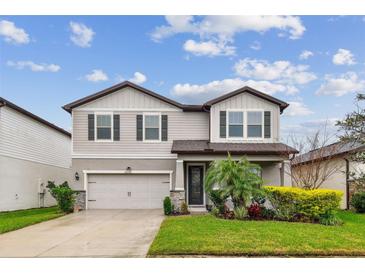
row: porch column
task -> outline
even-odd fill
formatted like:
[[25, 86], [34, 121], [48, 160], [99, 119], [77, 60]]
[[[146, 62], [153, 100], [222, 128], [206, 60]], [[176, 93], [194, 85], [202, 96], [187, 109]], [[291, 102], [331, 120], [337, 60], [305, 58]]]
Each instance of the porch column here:
[[179, 191], [183, 191], [184, 189], [184, 164], [183, 160], [177, 159], [176, 162], [176, 174], [175, 185], [174, 190]]
[[281, 185], [287, 187], [292, 187], [291, 172], [291, 165], [289, 160], [284, 160], [282, 163], [281, 172], [282, 172], [281, 176], [282, 180]]
[[183, 160], [178, 159], [177, 158], [176, 163], [175, 184], [171, 190], [170, 193], [170, 197], [174, 206], [174, 210], [178, 211], [178, 213], [181, 209], [181, 206], [185, 201], [184, 178], [184, 164]]

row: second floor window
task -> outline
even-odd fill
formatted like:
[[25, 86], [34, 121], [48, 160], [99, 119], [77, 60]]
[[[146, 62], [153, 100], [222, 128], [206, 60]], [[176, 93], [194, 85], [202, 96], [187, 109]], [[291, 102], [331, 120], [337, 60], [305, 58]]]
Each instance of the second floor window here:
[[158, 115], [145, 115], [144, 124], [144, 140], [151, 141], [159, 141], [160, 139], [160, 116]]
[[99, 140], [112, 140], [112, 115], [108, 114], [99, 114], [97, 115], [96, 116], [96, 139]]
[[263, 121], [262, 117], [262, 112], [260, 111], [251, 111], [247, 112], [247, 137], [250, 138], [262, 138], [262, 125]]
[[243, 112], [237, 111], [230, 111], [232, 112], [228, 112], [228, 135], [229, 137], [238, 138], [242, 138], [243, 136]]

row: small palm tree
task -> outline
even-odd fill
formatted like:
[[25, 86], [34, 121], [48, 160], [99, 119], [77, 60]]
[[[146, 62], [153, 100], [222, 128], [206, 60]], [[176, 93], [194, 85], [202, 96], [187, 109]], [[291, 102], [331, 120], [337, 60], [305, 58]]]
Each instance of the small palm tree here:
[[222, 192], [222, 196], [229, 195], [232, 199], [235, 208], [238, 207], [245, 207], [253, 195], [262, 193], [261, 187], [264, 181], [258, 176], [256, 170], [262, 170], [259, 165], [251, 163], [244, 157], [237, 161], [233, 160], [229, 153], [226, 160], [218, 160], [211, 163], [205, 178], [205, 188], [206, 192], [210, 192], [215, 187], [219, 188]]

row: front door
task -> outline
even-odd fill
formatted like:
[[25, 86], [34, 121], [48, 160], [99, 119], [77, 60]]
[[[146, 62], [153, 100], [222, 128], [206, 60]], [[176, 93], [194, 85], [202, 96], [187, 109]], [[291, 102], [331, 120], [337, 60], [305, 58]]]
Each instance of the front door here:
[[201, 165], [189, 165], [188, 168], [188, 199], [189, 205], [203, 205], [204, 203], [203, 197], [204, 193], [203, 187], [204, 167]]

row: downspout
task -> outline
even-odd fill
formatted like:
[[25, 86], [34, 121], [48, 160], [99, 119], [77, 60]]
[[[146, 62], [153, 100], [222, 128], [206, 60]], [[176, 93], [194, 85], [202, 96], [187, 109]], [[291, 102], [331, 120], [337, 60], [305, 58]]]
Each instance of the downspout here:
[[346, 207], [347, 211], [349, 208], [350, 192], [349, 177], [350, 177], [349, 174], [350, 173], [349, 168], [349, 161], [346, 157], [345, 159], [346, 165]]

